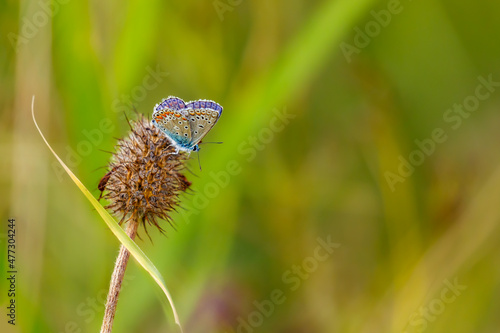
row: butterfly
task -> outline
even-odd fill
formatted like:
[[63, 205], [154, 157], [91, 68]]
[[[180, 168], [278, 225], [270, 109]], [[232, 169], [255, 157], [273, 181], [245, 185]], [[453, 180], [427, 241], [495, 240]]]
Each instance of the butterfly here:
[[199, 100], [186, 103], [181, 99], [173, 96], [169, 96], [160, 103], [155, 105], [152, 117], [152, 123], [164, 133], [171, 142], [176, 150], [176, 155], [180, 151], [190, 152], [193, 151], [199, 151], [199, 144], [209, 131], [214, 127], [221, 115], [223, 110], [222, 106], [210, 100]]

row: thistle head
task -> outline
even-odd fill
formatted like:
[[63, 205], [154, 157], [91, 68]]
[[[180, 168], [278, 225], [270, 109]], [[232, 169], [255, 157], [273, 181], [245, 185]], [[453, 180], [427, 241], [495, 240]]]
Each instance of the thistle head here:
[[163, 233], [163, 229], [158, 222], [159, 219], [168, 221], [172, 225], [169, 213], [179, 204], [179, 195], [186, 191], [191, 184], [182, 173], [185, 168], [186, 155], [182, 153], [176, 154], [175, 149], [165, 135], [148, 121], [143, 115], [139, 115], [139, 119], [130, 123], [131, 130], [128, 135], [118, 141], [108, 167], [109, 171], [103, 178], [98, 186], [101, 191], [107, 191], [102, 197], [111, 202], [105, 207], [120, 218], [120, 224], [129, 221], [141, 221], [147, 234], [146, 224], [154, 225]]

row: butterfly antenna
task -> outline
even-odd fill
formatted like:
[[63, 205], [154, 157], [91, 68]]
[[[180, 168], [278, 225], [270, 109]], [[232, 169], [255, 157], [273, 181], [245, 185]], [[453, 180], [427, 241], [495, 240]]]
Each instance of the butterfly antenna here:
[[199, 163], [200, 171], [202, 171], [201, 162], [200, 157], [200, 153], [198, 150], [198, 161]]
[[197, 177], [198, 177], [200, 176], [196, 174], [188, 167], [186, 167], [186, 170], [194, 176]]
[[224, 142], [201, 142], [198, 144], [221, 144]]

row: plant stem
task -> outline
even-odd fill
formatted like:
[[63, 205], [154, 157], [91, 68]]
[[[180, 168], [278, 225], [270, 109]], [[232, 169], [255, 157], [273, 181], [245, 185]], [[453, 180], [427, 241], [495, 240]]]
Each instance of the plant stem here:
[[[121, 244], [119, 253], [116, 261], [114, 270], [111, 279], [110, 286], [105, 309], [105, 312], [100, 333], [111, 333], [119, 295], [126, 268], [130, 255], [129, 251]], [[129, 219], [125, 233], [133, 240], [135, 238], [139, 224], [134, 215]]]

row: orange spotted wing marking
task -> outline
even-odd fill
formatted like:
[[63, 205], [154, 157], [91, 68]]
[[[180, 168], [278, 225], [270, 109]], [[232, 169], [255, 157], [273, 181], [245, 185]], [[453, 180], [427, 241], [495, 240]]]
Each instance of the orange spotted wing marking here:
[[191, 132], [191, 137], [195, 139], [195, 141], [200, 141], [213, 127], [217, 121], [219, 117], [219, 113], [217, 111], [208, 109], [193, 109], [189, 108], [185, 110], [187, 111], [190, 124]]
[[166, 109], [154, 113], [153, 116], [156, 122], [173, 135], [185, 138], [187, 140], [191, 139], [190, 125], [186, 116], [185, 109], [179, 110]]
[[188, 113], [188, 117], [191, 127], [191, 136], [196, 143], [200, 142], [207, 133], [211, 130], [218, 120], [222, 112], [222, 107], [218, 104], [212, 101], [206, 100], [200, 100], [187, 103], [185, 111]]

